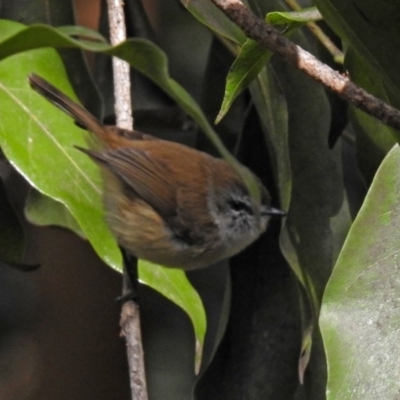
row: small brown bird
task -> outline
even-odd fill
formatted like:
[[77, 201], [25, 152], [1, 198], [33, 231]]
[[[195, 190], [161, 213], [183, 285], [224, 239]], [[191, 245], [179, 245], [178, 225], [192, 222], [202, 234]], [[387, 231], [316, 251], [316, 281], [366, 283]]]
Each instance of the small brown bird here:
[[280, 210], [270, 207], [270, 195], [258, 179], [261, 200], [259, 204], [253, 200], [239, 174], [225, 161], [180, 144], [158, 139], [148, 134], [104, 125], [84, 108], [70, 99], [43, 78], [33, 74], [28, 78], [32, 88], [72, 117], [79, 126], [90, 131], [101, 141], [102, 150], [79, 149], [88, 155], [102, 167], [104, 183], [104, 199], [108, 224], [115, 235], [120, 245], [137, 257], [162, 265], [181, 268], [187, 270], [204, 267], [238, 253], [255, 240], [266, 228], [271, 215], [285, 215]]

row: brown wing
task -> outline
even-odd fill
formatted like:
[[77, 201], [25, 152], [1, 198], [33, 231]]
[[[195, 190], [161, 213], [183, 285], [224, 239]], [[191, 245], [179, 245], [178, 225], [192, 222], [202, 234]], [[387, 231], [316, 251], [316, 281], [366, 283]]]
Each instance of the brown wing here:
[[119, 149], [98, 152], [77, 147], [82, 151], [99, 163], [105, 166], [118, 177], [141, 198], [153, 207], [166, 221], [175, 215], [177, 206], [176, 201], [176, 194], [177, 188], [171, 183], [171, 179], [167, 179], [168, 175], [168, 166], [164, 163], [150, 158], [145, 150], [135, 148], [131, 147]]

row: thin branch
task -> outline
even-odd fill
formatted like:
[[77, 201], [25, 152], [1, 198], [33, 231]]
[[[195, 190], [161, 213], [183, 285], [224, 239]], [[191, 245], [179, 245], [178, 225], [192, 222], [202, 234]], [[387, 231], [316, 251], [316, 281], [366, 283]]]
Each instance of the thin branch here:
[[129, 369], [130, 381], [132, 400], [147, 400], [148, 398], [144, 367], [144, 357], [140, 326], [140, 314], [138, 304], [131, 300], [123, 303], [120, 320], [121, 332], [121, 336], [124, 336], [126, 341]]
[[239, 0], [210, 0], [230, 19], [243, 30], [246, 36], [254, 40], [262, 46], [271, 51], [278, 54], [298, 69], [337, 94], [346, 101], [380, 120], [385, 124], [396, 129], [400, 130], [400, 111], [378, 99], [350, 81], [346, 75], [342, 75], [321, 62], [311, 54], [289, 40], [283, 36], [276, 30], [262, 19], [258, 17]]
[[[119, 128], [132, 129], [133, 125], [131, 94], [130, 67], [128, 63], [113, 56], [112, 61], [113, 65], [114, 85], [116, 123]], [[108, 0], [108, 12], [110, 31], [110, 41], [113, 46], [117, 45], [126, 39], [126, 28], [122, 0]]]
[[[141, 335], [139, 305], [131, 300], [123, 302], [120, 321], [121, 331], [121, 336], [125, 337], [127, 348], [127, 352], [132, 400], [147, 400], [148, 398], [144, 364], [144, 356]], [[133, 121], [131, 104], [131, 93], [130, 70], [129, 64], [119, 59], [113, 57], [114, 92], [115, 96], [115, 110], [117, 126], [126, 129], [133, 129]], [[115, 46], [126, 39], [126, 31], [123, 4], [122, 0], [108, 0], [108, 10], [110, 30], [110, 42]], [[125, 264], [123, 275], [123, 297], [129, 295], [135, 282], [132, 282]]]
[[[335, 62], [343, 64], [344, 60], [344, 54], [332, 41], [324, 32], [315, 22], [308, 22], [306, 25], [313, 35], [314, 35], [333, 57]], [[297, 0], [286, 0], [286, 3], [295, 11], [302, 11], [302, 7], [298, 4]]]

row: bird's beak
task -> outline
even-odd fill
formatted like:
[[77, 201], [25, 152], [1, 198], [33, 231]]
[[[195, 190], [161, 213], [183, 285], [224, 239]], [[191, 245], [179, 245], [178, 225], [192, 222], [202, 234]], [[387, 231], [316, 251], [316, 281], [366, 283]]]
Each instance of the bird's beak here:
[[276, 216], [282, 217], [287, 215], [287, 213], [276, 208], [270, 207], [266, 207], [262, 209], [261, 214], [261, 215], [265, 215]]

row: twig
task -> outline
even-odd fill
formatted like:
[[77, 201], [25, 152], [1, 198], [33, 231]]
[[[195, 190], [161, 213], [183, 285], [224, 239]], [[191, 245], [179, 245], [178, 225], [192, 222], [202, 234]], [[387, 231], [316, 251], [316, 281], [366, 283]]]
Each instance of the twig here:
[[[333, 57], [335, 62], [343, 64], [344, 60], [344, 54], [332, 41], [315, 22], [308, 22], [306, 25], [311, 32], [320, 42], [327, 50]], [[301, 11], [302, 9], [300, 5], [298, 4], [297, 0], [286, 0], [286, 3], [295, 11]]]
[[[124, 336], [126, 341], [132, 400], [147, 400], [148, 398], [145, 374], [143, 350], [141, 337], [139, 305], [131, 300], [123, 302], [120, 321], [121, 331], [121, 336]], [[115, 98], [115, 110], [117, 126], [126, 129], [132, 129], [133, 125], [133, 121], [131, 105], [131, 94], [130, 71], [129, 64], [119, 59], [113, 57], [114, 92]], [[122, 0], [108, 0], [108, 10], [110, 30], [110, 42], [115, 46], [126, 39], [126, 30]], [[123, 297], [128, 295], [133, 285], [126, 266], [124, 266], [123, 279]]]
[[144, 355], [141, 337], [139, 305], [135, 302], [130, 300], [125, 302], [122, 307], [120, 322], [121, 330], [121, 336], [124, 336], [126, 341], [129, 369], [130, 381], [132, 400], [147, 400], [148, 398], [144, 367]]
[[[132, 129], [133, 125], [133, 121], [131, 105], [131, 94], [130, 90], [131, 86], [130, 79], [130, 68], [128, 63], [113, 56], [112, 61], [113, 65], [114, 85], [115, 104], [116, 124], [118, 127], [126, 129]], [[117, 45], [126, 39], [126, 31], [123, 7], [123, 0], [108, 0], [108, 11], [110, 31], [110, 41], [113, 46]]]
[[400, 112], [394, 108], [373, 96], [350, 81], [346, 75], [342, 75], [321, 62], [311, 54], [289, 40], [282, 35], [262, 19], [258, 17], [239, 0], [210, 0], [230, 19], [243, 30], [246, 36], [254, 40], [262, 46], [271, 51], [278, 54], [298, 69], [337, 94], [345, 100], [369, 114], [377, 118], [387, 125], [396, 129], [400, 130]]

